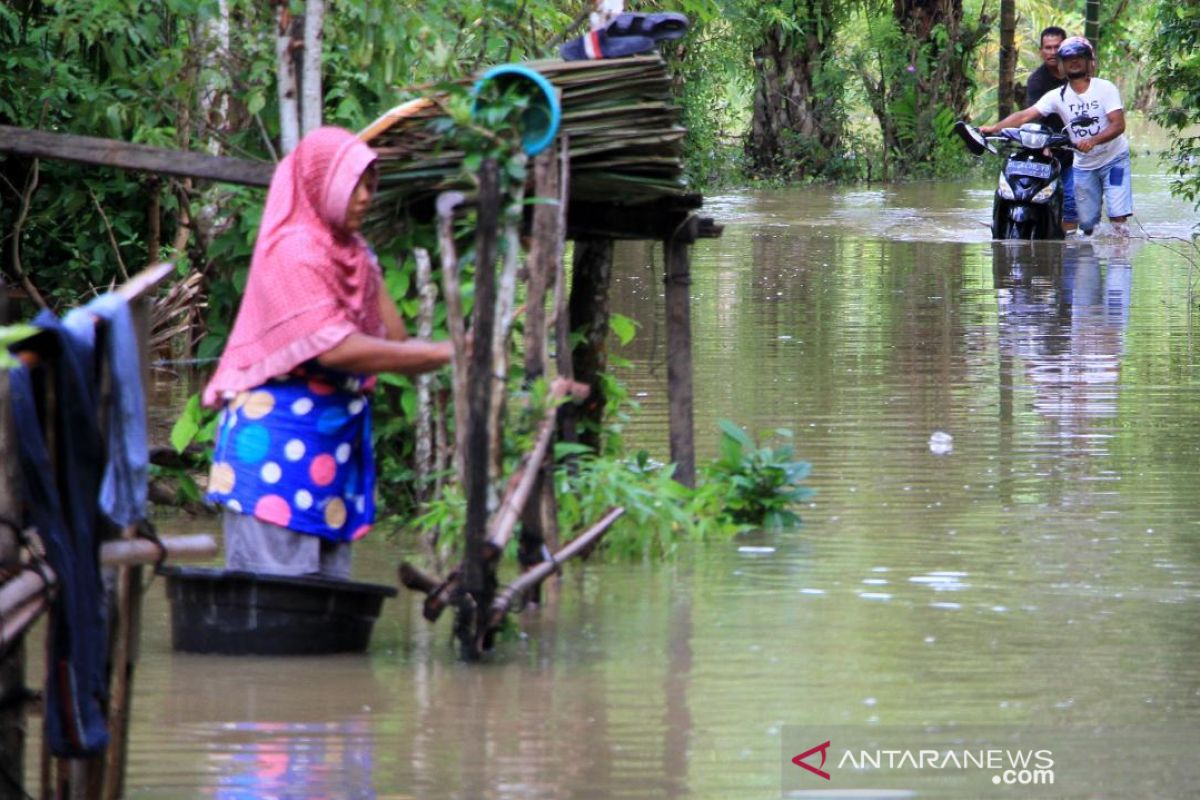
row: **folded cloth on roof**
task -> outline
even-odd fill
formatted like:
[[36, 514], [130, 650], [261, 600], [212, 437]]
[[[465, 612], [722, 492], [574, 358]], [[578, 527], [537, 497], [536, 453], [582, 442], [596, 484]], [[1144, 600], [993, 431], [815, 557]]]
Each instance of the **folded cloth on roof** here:
[[689, 21], [686, 15], [676, 12], [657, 12], [653, 13], [621, 13], [604, 31], [610, 36], [644, 36], [659, 41], [683, 38], [689, 27]]
[[614, 36], [602, 31], [592, 31], [583, 36], [577, 37], [564, 43], [560, 49], [560, 56], [567, 61], [609, 59], [631, 56], [651, 51], [655, 46], [655, 40], [646, 36]]
[[99, 493], [100, 508], [113, 523], [122, 527], [131, 525], [145, 518], [147, 505], [148, 463], [145, 405], [137, 341], [128, 304], [121, 296], [110, 293], [97, 298], [86, 306], [69, 312], [62, 321], [76, 339], [85, 355], [89, 374], [98, 374], [93, 365], [97, 327], [93, 317], [99, 317], [105, 324], [100, 334], [105, 348], [99, 362], [109, 373], [112, 389], [112, 399], [107, 408], [107, 458]]
[[[86, 350], [50, 311], [44, 311], [32, 321], [45, 332], [22, 345], [33, 347], [53, 370], [14, 368], [9, 371], [12, 412], [17, 436], [27, 523], [36, 527], [45, 546], [47, 559], [59, 579], [48, 642], [45, 690], [45, 737], [54, 756], [76, 758], [102, 754], [109, 740], [104, 709], [107, 683], [105, 674], [106, 638], [99, 560], [96, 505], [102, 450], [96, 418], [94, 376], [86, 369]], [[53, 404], [57, 431], [55, 459], [51, 459], [38, 411], [38, 400], [50, 379], [58, 402]]]

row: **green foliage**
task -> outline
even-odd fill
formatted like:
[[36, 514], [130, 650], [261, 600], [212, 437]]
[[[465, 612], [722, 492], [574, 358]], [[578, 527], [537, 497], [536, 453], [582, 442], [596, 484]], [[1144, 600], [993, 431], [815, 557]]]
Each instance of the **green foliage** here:
[[670, 557], [681, 542], [727, 539], [741, 529], [711, 512], [710, 494], [701, 495], [673, 481], [673, 465], [656, 464], [643, 452], [633, 459], [585, 458], [578, 462], [574, 471], [563, 468], [556, 472], [559, 521], [564, 540], [569, 540], [573, 533], [581, 532], [615, 506], [625, 507], [626, 513], [604, 537], [602, 550], [622, 559]]
[[[557, 444], [555, 480], [559, 525], [564, 541], [587, 528], [613, 507], [623, 507], [626, 513], [604, 537], [601, 551], [620, 559], [670, 558], [683, 542], [723, 542], [740, 532], [757, 528], [783, 528], [796, 526], [801, 519], [794, 509], [812, 493], [800, 484], [809, 471], [808, 463], [796, 460], [792, 445], [760, 446], [732, 422], [722, 420], [721, 456], [702, 471], [702, 483], [692, 490], [673, 480], [674, 466], [653, 461], [644, 450], [632, 457], [596, 456], [578, 445]], [[461, 551], [465, 503], [457, 487], [453, 487], [427, 504], [411, 525], [447, 559]], [[775, 431], [777, 437], [790, 438], [788, 431]]]
[[682, 124], [688, 131], [684, 156], [688, 181], [700, 190], [733, 183], [740, 179], [744, 152], [742, 134], [749, 122], [749, 100], [753, 91], [753, 73], [750, 52], [736, 29], [727, 18], [719, 15], [703, 15], [693, 19], [693, 27], [680, 50], [672, 55], [672, 67], [679, 76], [681, 85], [680, 104], [682, 111]]
[[910, 19], [895, 16], [891, 4], [872, 8], [868, 5], [856, 29], [856, 45], [851, 47], [849, 56], [862, 82], [866, 98], [882, 136], [882, 163], [889, 174], [875, 177], [920, 177], [960, 174], [970, 161], [950, 133], [955, 121], [967, 114], [975, 84], [974, 54], [982, 43], [987, 27], [971, 27], [964, 22], [950, 28], [944, 21], [920, 36], [910, 28]]
[[[799, 483], [811, 472], [808, 462], [796, 460], [794, 448], [790, 441], [773, 447], [756, 443], [747, 433], [729, 420], [722, 420], [718, 423], [722, 433], [719, 457], [705, 470], [706, 484], [719, 486], [724, 499], [722, 512], [730, 522], [768, 528], [783, 528], [798, 525], [801, 518], [793, 509], [811, 495], [812, 491]], [[775, 437], [790, 440], [793, 434], [787, 428], [774, 431]]]
[[1160, 0], [1156, 8], [1157, 31], [1151, 45], [1156, 82], [1161, 92], [1159, 103], [1152, 113], [1154, 119], [1172, 131], [1173, 136], [1169, 154], [1169, 171], [1173, 174], [1172, 191], [1200, 206], [1200, 135], [1196, 135], [1193, 125], [1200, 124], [1200, 9], [1197, 5]]
[[33, 326], [24, 324], [0, 326], [0, 369], [9, 369], [18, 363], [16, 359], [12, 357], [9, 351], [9, 346], [28, 338], [36, 333], [38, 329]]
[[[193, 394], [189, 398], [182, 413], [173, 426], [170, 435], [170, 442], [178, 454], [192, 447], [198, 453], [202, 464], [207, 465], [211, 463], [211, 447], [214, 441], [220, 412], [202, 407], [199, 394]], [[202, 499], [202, 494], [190, 470], [179, 467], [155, 467], [153, 471], [154, 476], [169, 480], [178, 487], [181, 499], [188, 503], [199, 503]]]

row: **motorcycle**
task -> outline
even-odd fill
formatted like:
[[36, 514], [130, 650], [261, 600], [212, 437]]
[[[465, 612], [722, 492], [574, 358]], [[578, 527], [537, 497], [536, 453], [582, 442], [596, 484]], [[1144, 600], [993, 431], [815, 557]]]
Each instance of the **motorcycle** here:
[[1063, 190], [1060, 178], [1061, 168], [1052, 151], [1059, 149], [1071, 149], [1069, 136], [1064, 132], [1056, 133], [1041, 123], [1027, 123], [1018, 128], [1003, 128], [999, 135], [986, 136], [962, 120], [955, 124], [955, 131], [974, 155], [989, 153], [999, 156], [1001, 147], [1008, 152], [1000, 170], [993, 202], [992, 233], [994, 239], [1051, 240], [1064, 238], [1062, 223]]

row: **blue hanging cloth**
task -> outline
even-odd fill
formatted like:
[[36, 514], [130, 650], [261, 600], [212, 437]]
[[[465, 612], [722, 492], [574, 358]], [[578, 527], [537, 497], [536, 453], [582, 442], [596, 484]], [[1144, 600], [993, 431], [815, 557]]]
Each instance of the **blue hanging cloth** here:
[[[106, 414], [107, 451], [99, 498], [100, 508], [115, 525], [126, 528], [146, 518], [149, 464], [145, 421], [146, 415], [136, 334], [127, 300], [111, 292], [97, 298], [82, 308], [71, 311], [63, 318], [63, 324], [76, 340], [78, 350], [85, 353], [88, 374], [97, 374], [91, 364], [93, 360], [109, 372], [112, 395]], [[96, 326], [94, 316], [103, 321], [102, 336], [103, 352], [95, 354]]]
[[[17, 367], [9, 371], [13, 413], [25, 496], [26, 522], [37, 528], [59, 582], [52, 616], [45, 688], [45, 737], [54, 756], [73, 758], [100, 755], [107, 747], [106, 694], [106, 630], [99, 556], [97, 500], [103, 456], [96, 416], [95, 379], [87, 368], [87, 352], [49, 311], [44, 311], [32, 322], [44, 332], [21, 346], [35, 349], [51, 370]], [[38, 413], [38, 397], [44, 397], [49, 372], [55, 393], [56, 457], [52, 461]]]

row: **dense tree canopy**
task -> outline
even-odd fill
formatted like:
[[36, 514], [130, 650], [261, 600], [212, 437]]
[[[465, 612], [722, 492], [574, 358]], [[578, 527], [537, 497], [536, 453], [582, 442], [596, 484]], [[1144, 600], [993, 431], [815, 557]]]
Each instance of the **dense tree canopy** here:
[[[780, 0], [684, 0], [674, 3], [629, 3], [634, 9], [683, 9], [694, 21], [689, 37], [663, 46], [680, 76], [691, 173], [698, 184], [757, 179], [891, 179], [961, 170], [963, 154], [944, 137], [951, 123], [961, 116], [992, 117], [998, 56], [995, 4], [987, 0]], [[280, 155], [275, 49], [279, 5], [243, 0], [0, 0], [0, 124], [108, 137], [175, 148], [270, 159]], [[67, 302], [156, 257], [176, 252], [207, 277], [215, 336], [229, 316], [253, 234], [260, 193], [56, 162], [0, 156], [0, 230], [5, 280], [24, 284], [51, 303]], [[361, 0], [328, 0], [323, 56], [324, 118], [355, 129], [401, 100], [401, 87], [458, 77], [494, 62], [551, 56], [586, 10], [584, 0], [442, 0], [383, 4]], [[1196, 198], [1197, 140], [1186, 133], [1197, 122], [1196, 13], [1193, 5], [1158, 0], [1153, 4], [1101, 3], [1100, 70], [1120, 85], [1130, 110], [1154, 108], [1156, 118], [1177, 132], [1174, 163], [1180, 191]], [[1038, 64], [1037, 32], [1050, 23], [1081, 31], [1086, 3], [1016, 0], [1017, 82]], [[289, 13], [302, 17], [303, 0], [291, 0]]]

